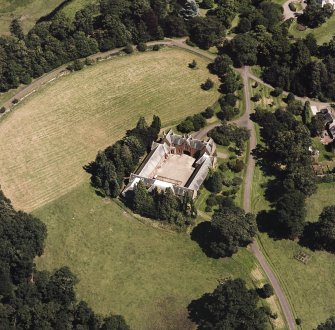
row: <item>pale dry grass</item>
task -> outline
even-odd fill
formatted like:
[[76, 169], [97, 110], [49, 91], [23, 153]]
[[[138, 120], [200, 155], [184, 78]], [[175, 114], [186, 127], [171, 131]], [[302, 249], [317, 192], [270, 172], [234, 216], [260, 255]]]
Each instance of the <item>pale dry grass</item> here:
[[[25, 100], [11, 113], [0, 122], [0, 182], [6, 194], [17, 208], [30, 211], [61, 196], [88, 178], [82, 167], [94, 158], [98, 150], [104, 148], [123, 136], [126, 130], [134, 126], [140, 115], [144, 115], [149, 121], [153, 114], [160, 115], [164, 126], [182, 120], [185, 116], [200, 112], [219, 98], [216, 88], [208, 92], [200, 90], [200, 84], [209, 77], [217, 82], [216, 78], [208, 73], [206, 61], [182, 50], [166, 49], [166, 50], [122, 57], [100, 63], [52, 82]], [[198, 61], [199, 70], [192, 70], [187, 67], [194, 57]]]

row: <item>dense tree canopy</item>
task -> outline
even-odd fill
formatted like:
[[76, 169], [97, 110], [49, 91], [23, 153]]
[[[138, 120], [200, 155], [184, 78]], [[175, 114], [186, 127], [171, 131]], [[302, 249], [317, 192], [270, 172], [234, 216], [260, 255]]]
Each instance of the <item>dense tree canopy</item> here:
[[243, 280], [239, 279], [234, 280], [229, 280], [224, 283], [219, 285], [213, 292], [204, 294], [200, 299], [193, 301], [188, 307], [191, 319], [197, 324], [199, 330], [212, 329], [234, 329], [245, 330], [249, 329], [258, 330], [265, 329], [266, 315], [264, 309], [258, 307], [258, 301], [259, 299], [255, 290], [248, 290]]
[[[304, 124], [295, 118], [290, 112], [283, 110], [276, 110], [275, 113], [257, 108], [253, 118], [261, 125], [261, 136], [265, 146], [257, 146], [258, 155], [262, 160], [264, 167], [271, 173], [275, 175], [275, 183], [267, 188], [274, 190], [269, 195], [276, 196], [274, 199], [275, 212], [273, 216], [277, 221], [277, 226], [281, 236], [287, 237], [292, 239], [298, 237], [302, 234], [305, 223], [305, 198], [316, 192], [316, 177], [312, 169], [312, 163], [311, 154], [309, 150], [311, 143], [310, 133]], [[289, 102], [296, 102], [292, 100]]]
[[153, 141], [157, 139], [161, 126], [161, 122], [159, 117], [153, 116], [152, 124], [148, 126], [144, 118], [140, 118], [135, 128], [128, 131], [123, 139], [118, 141], [113, 145], [108, 147], [103, 151], [99, 151], [94, 162], [87, 166], [87, 171], [92, 174], [91, 181], [93, 186], [106, 196], [115, 198], [119, 195], [125, 176], [129, 176], [135, 169], [138, 165], [140, 159], [151, 145]]
[[33, 263], [34, 257], [42, 255], [46, 236], [46, 226], [36, 218], [23, 212], [14, 210], [10, 202], [0, 190], [0, 328], [8, 330], [21, 329], [29, 330], [42, 329], [55, 329], [130, 330], [122, 315], [111, 315], [104, 318], [95, 314], [85, 301], [76, 302], [75, 286], [78, 281], [76, 277], [67, 267], [63, 267], [51, 273], [45, 271], [41, 272], [36, 270]]
[[318, 222], [313, 226], [314, 230], [313, 236], [314, 240], [314, 244], [317, 248], [322, 249], [329, 250], [327, 251], [335, 252], [335, 206], [326, 206], [323, 210], [319, 217]]
[[254, 236], [255, 236], [257, 229], [256, 223], [254, 215], [247, 213], [247, 214], [240, 208], [235, 206], [233, 207], [221, 207], [213, 216], [211, 224], [213, 235], [210, 243], [210, 247], [214, 255], [222, 257], [231, 255], [237, 252], [239, 246], [240, 247], [245, 246], [252, 242]]
[[331, 330], [335, 329], [335, 316], [332, 316], [323, 323], [319, 325], [316, 329], [317, 330]]

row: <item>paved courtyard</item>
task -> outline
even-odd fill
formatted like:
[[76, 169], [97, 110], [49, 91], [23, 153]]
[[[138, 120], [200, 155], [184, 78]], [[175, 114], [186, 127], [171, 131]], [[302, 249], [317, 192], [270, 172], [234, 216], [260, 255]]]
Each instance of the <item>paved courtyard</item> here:
[[166, 181], [170, 181], [181, 186], [184, 186], [192, 174], [194, 170], [192, 166], [195, 160], [194, 158], [184, 154], [182, 155], [170, 155], [168, 159], [164, 161], [164, 163], [157, 169], [156, 174], [156, 179], [163, 179]]

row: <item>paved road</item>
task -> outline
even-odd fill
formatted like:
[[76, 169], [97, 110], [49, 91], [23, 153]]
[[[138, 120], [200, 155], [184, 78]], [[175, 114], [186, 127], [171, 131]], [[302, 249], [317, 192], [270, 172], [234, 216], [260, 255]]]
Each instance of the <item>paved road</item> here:
[[[290, 307], [283, 291], [277, 279], [259, 248], [256, 242], [251, 244], [251, 250], [259, 262], [270, 281], [278, 298], [286, 320], [290, 330], [295, 329], [295, 324], [293, 316], [291, 312]], [[248, 128], [251, 130], [250, 151], [256, 147], [256, 137], [253, 124], [249, 119], [252, 107], [251, 108], [250, 94], [248, 80], [250, 78], [261, 83], [263, 83], [259, 78], [251, 74], [248, 67], [236, 70], [241, 74], [244, 84], [244, 94], [246, 106], [246, 110], [244, 115], [234, 122], [237, 124]], [[43, 85], [56, 78], [60, 75], [67, 71], [66, 68], [67, 65], [63, 65], [39, 78], [19, 92], [3, 105], [9, 110], [12, 106], [12, 101], [16, 99], [20, 100], [29, 95]], [[160, 44], [164, 44], [168, 46], [173, 46], [181, 48], [209, 60], [213, 60], [216, 56], [205, 51], [195, 48], [189, 46], [184, 43], [185, 39], [173, 40], [168, 39], [163, 41], [150, 42], [149, 45]], [[255, 165], [255, 160], [251, 157], [249, 158], [246, 171], [246, 176], [244, 192], [244, 203], [243, 205], [246, 212], [250, 211], [250, 206], [253, 174]], [[116, 49], [108, 52], [96, 54], [89, 57], [90, 59], [95, 60], [100, 57], [105, 58], [117, 53], [123, 49]], [[206, 136], [209, 131], [219, 124], [214, 124], [207, 127], [195, 135], [196, 138], [202, 138]]]

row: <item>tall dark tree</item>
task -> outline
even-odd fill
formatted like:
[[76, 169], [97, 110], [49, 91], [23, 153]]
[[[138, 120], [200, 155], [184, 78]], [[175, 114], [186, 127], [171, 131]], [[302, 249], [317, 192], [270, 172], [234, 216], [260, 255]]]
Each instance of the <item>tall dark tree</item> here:
[[280, 198], [276, 205], [276, 216], [278, 221], [282, 228], [283, 235], [291, 239], [296, 238], [300, 236], [303, 230], [305, 223], [306, 210], [305, 207], [305, 195], [299, 191], [289, 191]]
[[266, 315], [263, 309], [258, 307], [258, 303], [259, 299], [255, 291], [247, 289], [244, 281], [240, 279], [229, 280], [224, 283], [219, 285], [213, 292], [204, 294], [200, 299], [192, 301], [188, 307], [191, 319], [197, 324], [199, 330], [212, 329], [235, 329], [246, 330], [248, 329], [261, 330], [265, 329]]
[[213, 216], [211, 224], [213, 235], [210, 247], [214, 255], [221, 257], [230, 256], [238, 251], [238, 247], [246, 246], [251, 243], [256, 233], [257, 229], [255, 217], [250, 213], [245, 213], [240, 207], [223, 207], [216, 212]]
[[10, 27], [10, 31], [12, 35], [16, 37], [20, 40], [23, 40], [24, 38], [24, 34], [20, 23], [18, 19], [16, 18], [11, 21]]

